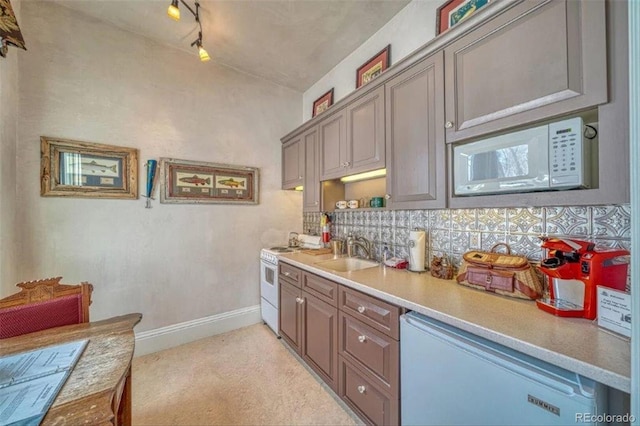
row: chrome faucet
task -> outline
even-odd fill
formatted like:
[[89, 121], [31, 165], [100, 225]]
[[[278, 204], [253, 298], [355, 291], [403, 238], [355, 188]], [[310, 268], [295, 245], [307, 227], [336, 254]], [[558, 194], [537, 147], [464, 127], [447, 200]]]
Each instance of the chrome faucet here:
[[371, 259], [371, 242], [365, 238], [360, 236], [355, 238], [351, 233], [347, 238], [347, 257], [353, 257], [356, 251], [356, 247], [359, 247], [364, 254], [364, 259]]

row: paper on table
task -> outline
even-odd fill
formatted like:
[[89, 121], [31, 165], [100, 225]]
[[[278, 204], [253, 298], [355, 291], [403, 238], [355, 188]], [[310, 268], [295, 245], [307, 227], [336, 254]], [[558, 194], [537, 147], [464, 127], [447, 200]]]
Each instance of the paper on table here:
[[42, 419], [86, 347], [88, 340], [81, 340], [53, 346], [0, 358], [0, 426], [9, 425], [37, 425]]

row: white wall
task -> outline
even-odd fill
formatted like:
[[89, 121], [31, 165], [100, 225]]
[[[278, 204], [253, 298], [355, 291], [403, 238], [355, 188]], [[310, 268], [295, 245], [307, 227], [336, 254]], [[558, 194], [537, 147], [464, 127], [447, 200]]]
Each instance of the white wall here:
[[[170, 48], [47, 1], [31, 1], [22, 3], [22, 27], [30, 49], [19, 63], [20, 83], [17, 160], [18, 227], [20, 231], [18, 265], [20, 280], [62, 275], [68, 284], [86, 280], [95, 285], [92, 320], [130, 312], [144, 313], [138, 332], [259, 304], [259, 250], [266, 245], [284, 242], [288, 231], [301, 229], [301, 193], [281, 190], [280, 137], [300, 124], [301, 94], [210, 62], [201, 64], [196, 55]], [[39, 137], [43, 135], [139, 148], [140, 152], [140, 193], [144, 191], [146, 180], [143, 164], [147, 159], [165, 157], [260, 167], [260, 204], [256, 206], [212, 205], [166, 205], [154, 200], [152, 209], [144, 209], [144, 200], [118, 200], [43, 198], [39, 196]]]
[[386, 46], [391, 44], [391, 65], [395, 64], [430, 40], [435, 36], [436, 9], [444, 2], [440, 0], [413, 0], [368, 40], [331, 70], [303, 94], [303, 122], [312, 117], [312, 106], [314, 101], [333, 87], [334, 91], [334, 103], [345, 97], [355, 90], [356, 70], [364, 63], [379, 52]]
[[[16, 276], [16, 244], [15, 218], [16, 174], [16, 152], [18, 93], [18, 57], [26, 52], [14, 47], [10, 47], [6, 58], [0, 58], [0, 197], [0, 297], [15, 292]], [[20, 12], [20, 0], [13, 0], [12, 5], [19, 25], [22, 24]]]

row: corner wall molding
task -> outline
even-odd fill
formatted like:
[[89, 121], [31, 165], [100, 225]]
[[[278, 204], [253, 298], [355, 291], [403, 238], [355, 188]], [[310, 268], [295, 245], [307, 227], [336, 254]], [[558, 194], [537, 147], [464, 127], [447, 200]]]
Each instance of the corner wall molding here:
[[138, 333], [135, 336], [135, 348], [134, 357], [140, 356], [177, 346], [197, 340], [261, 322], [260, 304], [252, 306], [197, 319]]

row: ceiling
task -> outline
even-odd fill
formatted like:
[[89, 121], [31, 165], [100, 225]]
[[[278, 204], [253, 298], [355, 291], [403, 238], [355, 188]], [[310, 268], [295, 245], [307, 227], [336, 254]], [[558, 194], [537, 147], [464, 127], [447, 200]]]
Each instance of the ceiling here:
[[[377, 31], [409, 2], [409, 0], [200, 0], [203, 31], [203, 44], [214, 61], [263, 78], [298, 91], [305, 91]], [[178, 22], [171, 20], [166, 12], [171, 0], [55, 0], [60, 4], [99, 19], [110, 22], [119, 27], [190, 52], [198, 61], [196, 49], [189, 46], [197, 38], [198, 28], [192, 16], [181, 3], [180, 7], [182, 19]], [[185, 0], [193, 7], [193, 0]]]

